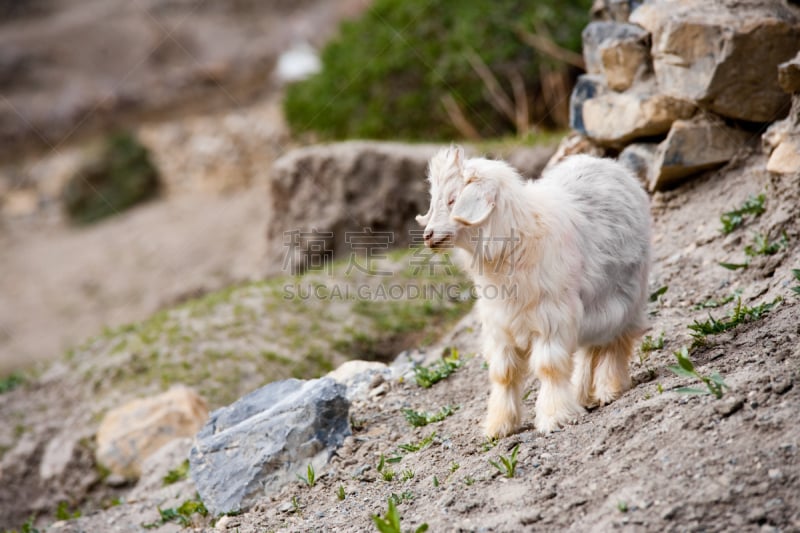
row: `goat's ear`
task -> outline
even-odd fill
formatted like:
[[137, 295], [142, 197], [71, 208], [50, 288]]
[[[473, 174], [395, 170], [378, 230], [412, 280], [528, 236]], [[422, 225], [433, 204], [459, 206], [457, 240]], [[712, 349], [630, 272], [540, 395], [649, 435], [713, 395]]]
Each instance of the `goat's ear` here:
[[484, 223], [494, 209], [495, 205], [496, 190], [494, 184], [473, 178], [464, 188], [456, 200], [452, 210], [451, 217], [453, 220], [469, 226], [478, 225]]
[[430, 219], [431, 215], [432, 208], [429, 208], [429, 211], [424, 215], [417, 215], [415, 218], [416, 222], [421, 226], [427, 226], [428, 223]]
[[465, 157], [464, 149], [459, 145], [451, 145], [450, 150], [451, 163], [460, 170], [462, 169]]

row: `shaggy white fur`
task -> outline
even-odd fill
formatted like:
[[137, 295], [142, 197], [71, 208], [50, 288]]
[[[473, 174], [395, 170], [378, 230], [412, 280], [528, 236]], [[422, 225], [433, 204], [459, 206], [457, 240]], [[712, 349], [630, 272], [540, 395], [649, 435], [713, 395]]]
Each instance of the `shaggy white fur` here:
[[481, 291], [477, 304], [483, 328], [484, 354], [489, 364], [491, 390], [485, 432], [491, 437], [508, 435], [520, 425], [523, 389], [530, 366], [542, 384], [536, 403], [536, 428], [547, 433], [578, 418], [588, 406], [611, 402], [631, 386], [628, 364], [636, 340], [646, 328], [645, 308], [651, 251], [649, 199], [634, 176], [615, 161], [576, 154], [552, 168], [537, 181], [526, 181], [507, 163], [480, 158], [465, 159], [461, 147], [451, 147], [436, 154], [429, 163], [431, 203], [428, 213], [416, 219], [424, 228], [425, 244], [438, 250], [450, 245], [460, 250], [461, 262]]

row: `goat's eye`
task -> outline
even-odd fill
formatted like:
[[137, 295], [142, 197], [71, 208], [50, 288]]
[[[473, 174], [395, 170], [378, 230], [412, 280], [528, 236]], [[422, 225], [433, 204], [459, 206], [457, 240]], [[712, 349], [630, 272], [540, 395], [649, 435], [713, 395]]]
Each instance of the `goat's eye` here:
[[455, 198], [453, 197], [454, 198], [450, 198], [447, 205], [450, 206], [452, 206], [455, 202]]

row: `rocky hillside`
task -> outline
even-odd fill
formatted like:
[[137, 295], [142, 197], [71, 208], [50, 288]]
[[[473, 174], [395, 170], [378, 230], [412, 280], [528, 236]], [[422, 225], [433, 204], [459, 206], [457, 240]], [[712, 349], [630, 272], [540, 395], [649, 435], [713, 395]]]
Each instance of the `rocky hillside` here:
[[[408, 217], [425, 200], [420, 169], [432, 147], [352, 143], [306, 148], [282, 156], [264, 178], [270, 209], [266, 251], [291, 266], [289, 275], [245, 284], [186, 301], [144, 320], [94, 337], [37, 376], [0, 381], [0, 430], [0, 514], [4, 527], [66, 531], [212, 530], [229, 531], [462, 531], [686, 531], [791, 531], [800, 529], [800, 429], [795, 421], [800, 404], [800, 162], [797, 157], [800, 134], [800, 10], [788, 2], [680, 1], [622, 2], [598, 0], [583, 39], [587, 70], [572, 94], [572, 131], [549, 162], [580, 152], [616, 157], [635, 171], [652, 194], [654, 263], [650, 283], [650, 327], [630, 364], [635, 386], [614, 403], [587, 411], [576, 423], [546, 436], [535, 431], [530, 411], [519, 433], [489, 442], [480, 433], [488, 395], [488, 378], [479, 345], [481, 326], [471, 311], [471, 288], [444, 256], [430, 256], [415, 248], [391, 252], [382, 240], [379, 261], [358, 265], [346, 251], [365, 224], [410, 237]], [[525, 402], [531, 409], [540, 385], [531, 377]], [[338, 233], [320, 238], [311, 229]]]

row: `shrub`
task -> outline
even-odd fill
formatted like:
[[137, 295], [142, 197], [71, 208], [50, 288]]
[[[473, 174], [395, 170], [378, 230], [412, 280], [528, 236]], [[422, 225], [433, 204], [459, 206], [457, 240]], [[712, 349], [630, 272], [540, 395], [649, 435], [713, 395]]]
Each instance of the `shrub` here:
[[552, 106], [543, 105], [551, 94], [543, 94], [539, 76], [549, 73], [564, 74], [567, 68], [523, 43], [519, 32], [535, 33], [567, 49], [579, 52], [581, 43], [580, 33], [586, 23], [590, 0], [578, 0], [566, 4], [552, 0], [529, 2], [521, 0], [476, 0], [469, 2], [451, 2], [444, 0], [377, 0], [360, 20], [343, 23], [339, 36], [322, 51], [322, 72], [288, 88], [284, 102], [285, 114], [294, 132], [315, 131], [326, 138], [360, 138], [451, 139], [460, 135], [443, 102], [454, 103], [480, 136], [499, 136], [515, 129], [514, 121], [494, 105], [486, 83], [478, 73], [481, 64], [490, 71], [506, 95], [514, 95], [512, 80], [523, 81], [528, 106], [537, 122], [543, 120], [545, 126], [563, 126], [562, 119], [551, 117], [549, 107], [566, 108], [567, 83]]
[[159, 189], [159, 177], [157, 171], [151, 162], [146, 148], [130, 133], [117, 133], [108, 137], [98, 155], [76, 172], [66, 185], [63, 196], [64, 205], [67, 213], [74, 222], [88, 224], [117, 213], [155, 196]]

